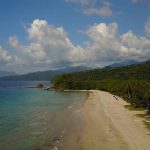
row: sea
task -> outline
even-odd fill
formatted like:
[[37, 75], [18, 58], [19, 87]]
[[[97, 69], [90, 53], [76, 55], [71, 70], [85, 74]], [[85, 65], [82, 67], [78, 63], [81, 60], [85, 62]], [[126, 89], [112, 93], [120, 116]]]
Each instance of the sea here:
[[28, 88], [39, 84], [37, 83], [42, 83], [46, 86], [50, 86], [50, 82], [46, 81], [32, 81], [28, 82], [24, 81], [6, 82], [6, 81], [1, 82], [0, 80], [0, 150], [34, 150], [53, 149], [57, 150], [60, 137], [62, 138], [66, 131], [67, 133], [67, 128], [70, 124], [70, 119], [72, 116], [72, 112], [76, 109], [82, 105], [87, 96], [87, 92], [62, 92], [50, 91], [33, 88]]

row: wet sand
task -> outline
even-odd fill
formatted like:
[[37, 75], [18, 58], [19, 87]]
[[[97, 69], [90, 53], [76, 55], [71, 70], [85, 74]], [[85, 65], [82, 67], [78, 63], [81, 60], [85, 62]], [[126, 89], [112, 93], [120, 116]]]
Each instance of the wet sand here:
[[143, 123], [141, 118], [136, 117], [134, 113], [124, 108], [127, 103], [120, 98], [116, 99], [113, 95], [106, 92], [100, 91], [91, 91], [88, 98], [85, 102], [83, 106], [78, 110], [74, 111], [74, 115], [77, 118], [73, 118], [70, 123], [71, 125], [67, 132], [60, 148], [60, 149], [65, 150], [150, 150], [150, 131], [146, 129]]

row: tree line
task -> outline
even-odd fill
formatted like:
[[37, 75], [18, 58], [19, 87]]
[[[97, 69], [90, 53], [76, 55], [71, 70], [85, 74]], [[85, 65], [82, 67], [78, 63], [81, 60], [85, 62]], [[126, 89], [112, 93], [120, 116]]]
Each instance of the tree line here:
[[148, 108], [148, 112], [150, 113], [150, 61], [139, 64], [128, 66], [127, 67], [115, 68], [110, 68], [98, 69], [87, 71], [80, 72], [76, 73], [65, 74], [57, 76], [52, 80], [53, 88], [58, 89], [62, 89], [83, 90], [88, 90], [93, 89], [106, 91], [119, 96], [126, 100], [128, 102], [135, 107], [139, 107]]

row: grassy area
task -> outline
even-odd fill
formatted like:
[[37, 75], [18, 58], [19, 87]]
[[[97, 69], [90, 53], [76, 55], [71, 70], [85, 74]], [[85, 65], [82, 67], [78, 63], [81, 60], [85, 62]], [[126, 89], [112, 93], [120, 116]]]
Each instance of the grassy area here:
[[[136, 107], [133, 105], [129, 105], [131, 104], [123, 106], [127, 109], [131, 111], [140, 111], [141, 109], [141, 111], [146, 109], [144, 108], [140, 108]], [[140, 114], [139, 113], [139, 115], [140, 115]], [[142, 115], [142, 114], [141, 113], [141, 115]]]
[[148, 123], [144, 121], [144, 123], [146, 127], [146, 128], [150, 130], [150, 123]]
[[136, 116], [141, 118], [144, 119], [143, 122], [146, 127], [146, 128], [150, 130], [150, 122], [146, 122], [145, 120], [146, 118], [150, 118], [150, 115], [144, 114], [136, 114]]
[[148, 115], [146, 114], [136, 114], [135, 116], [142, 118], [144, 118]]

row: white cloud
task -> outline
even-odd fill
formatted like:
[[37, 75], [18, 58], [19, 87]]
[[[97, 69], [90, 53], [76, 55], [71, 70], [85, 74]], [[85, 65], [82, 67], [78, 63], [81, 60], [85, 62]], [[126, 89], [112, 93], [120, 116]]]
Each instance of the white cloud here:
[[89, 43], [87, 45], [84, 49], [86, 49], [87, 54], [88, 52], [87, 56], [89, 56], [89, 62], [94, 64], [96, 62], [102, 63], [105, 62], [111, 62], [129, 59], [136, 59], [140, 60], [141, 59], [145, 59], [149, 57], [150, 55], [150, 40], [145, 38], [146, 37], [139, 37], [133, 34], [132, 31], [128, 31], [128, 32], [122, 35], [119, 35], [118, 32], [118, 27], [117, 23], [112, 23], [107, 25], [104, 23], [99, 23], [101, 24], [96, 24], [90, 27], [86, 32], [86, 33], [90, 39]]
[[131, 58], [137, 59], [148, 58], [150, 55], [150, 40], [144, 37], [140, 36], [138, 36], [134, 35], [132, 31], [130, 31], [126, 33], [121, 36], [122, 41], [122, 45], [128, 49], [128, 56]]
[[93, 7], [89, 8], [85, 8], [83, 11], [84, 14], [89, 15], [98, 15], [103, 17], [107, 17], [112, 16], [113, 13], [110, 7], [111, 5], [110, 4], [105, 2], [104, 4], [103, 2], [103, 6], [100, 8]]
[[78, 45], [77, 49], [71, 42], [67, 36], [67, 34], [64, 30], [63, 27], [57, 27], [47, 24], [49, 23], [45, 20], [41, 20], [37, 19], [32, 23], [30, 28], [27, 29], [28, 35], [29, 40], [31, 41], [29, 45], [24, 45], [20, 44], [20, 43], [16, 37], [11, 37], [9, 38], [9, 42], [12, 48], [16, 51], [17, 57], [19, 60], [19, 62], [25, 65], [52, 65], [50, 66], [60, 65], [66, 63], [70, 63], [73, 61], [78, 61], [79, 58], [73, 56], [77, 53], [81, 55], [79, 56], [83, 55], [80, 52], [82, 48], [81, 49]]
[[[109, 0], [64, 0], [67, 2], [75, 2], [81, 4], [83, 12], [83, 14], [90, 15], [97, 15], [103, 17], [108, 17], [112, 16], [113, 13], [111, 9], [111, 4], [107, 1]], [[100, 4], [101, 6], [102, 7], [98, 7], [95, 5]]]
[[3, 65], [8, 65], [12, 60], [12, 56], [5, 50], [0, 46], [0, 66]]
[[146, 33], [150, 36], [150, 17], [149, 17], [146, 23], [145, 28]]
[[[118, 23], [112, 23], [108, 24], [104, 23], [95, 24], [89, 27], [85, 32], [85, 33], [90, 40], [86, 41], [87, 44], [81, 47], [80, 45], [78, 46], [73, 45], [63, 27], [56, 27], [48, 24], [47, 20], [43, 20], [35, 19], [29, 28], [27, 28], [28, 38], [30, 42], [28, 45], [22, 45], [16, 37], [10, 37], [9, 42], [11, 46], [14, 50], [14, 55], [15, 63], [14, 65], [26, 66], [33, 69], [37, 67], [37, 70], [43, 68], [48, 69], [58, 67], [63, 67], [69, 65], [79, 65], [83, 64], [88, 66], [103, 65], [117, 61], [123, 60], [132, 59], [142, 60], [150, 57], [150, 40], [145, 37], [135, 35], [131, 30], [119, 36], [118, 29]], [[11, 59], [10, 55], [8, 58]]]

